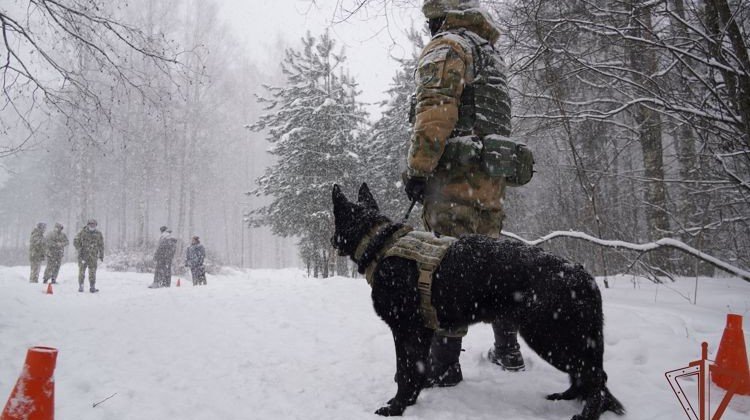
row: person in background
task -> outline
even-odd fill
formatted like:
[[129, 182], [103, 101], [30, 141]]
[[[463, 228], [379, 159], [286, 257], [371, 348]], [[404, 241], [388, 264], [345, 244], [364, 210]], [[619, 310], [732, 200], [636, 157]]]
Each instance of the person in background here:
[[38, 280], [42, 264], [45, 258], [46, 249], [44, 235], [46, 227], [46, 223], [40, 221], [32, 231], [29, 244], [30, 276], [30, 283], [38, 283]]
[[186, 261], [185, 265], [190, 268], [192, 277], [193, 285], [206, 285], [207, 283], [204, 263], [205, 255], [205, 248], [200, 242], [200, 238], [197, 236], [192, 236], [191, 245], [187, 248], [186, 255]]
[[171, 231], [165, 225], [160, 228], [161, 233], [154, 256], [155, 267], [153, 283], [147, 287], [152, 288], [171, 287], [171, 271], [172, 261], [176, 252], [177, 244], [177, 240], [171, 236]]
[[43, 278], [43, 283], [47, 283], [48, 279], [53, 284], [57, 283], [57, 279], [64, 254], [64, 249], [69, 243], [68, 237], [63, 232], [64, 227], [61, 223], [56, 223], [53, 231], [48, 234], [45, 239], [46, 245], [46, 254], [47, 264]]
[[95, 287], [96, 281], [96, 273], [98, 261], [103, 261], [104, 251], [104, 242], [102, 233], [97, 230], [98, 222], [94, 219], [89, 219], [87, 223], [76, 236], [74, 240], [74, 246], [77, 252], [78, 263], [79, 267], [79, 278], [78, 276], [79, 287], [78, 291], [83, 293], [84, 289], [83, 287], [86, 269], [88, 269], [90, 290], [91, 294], [100, 291]]

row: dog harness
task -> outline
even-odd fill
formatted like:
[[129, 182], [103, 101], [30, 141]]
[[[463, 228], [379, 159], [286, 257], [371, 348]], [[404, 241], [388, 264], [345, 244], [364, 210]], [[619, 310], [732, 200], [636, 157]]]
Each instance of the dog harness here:
[[[420, 297], [420, 309], [426, 327], [435, 330], [440, 328], [437, 313], [431, 301], [433, 275], [449, 247], [455, 242], [456, 238], [445, 236], [437, 237], [430, 232], [414, 231], [410, 226], [405, 226], [391, 235], [365, 270], [365, 276], [369, 285], [373, 284], [375, 271], [379, 262], [388, 257], [399, 257], [416, 262], [419, 271], [418, 286]], [[360, 260], [371, 241], [386, 224], [382, 224], [375, 227], [360, 243], [355, 254], [355, 259]]]

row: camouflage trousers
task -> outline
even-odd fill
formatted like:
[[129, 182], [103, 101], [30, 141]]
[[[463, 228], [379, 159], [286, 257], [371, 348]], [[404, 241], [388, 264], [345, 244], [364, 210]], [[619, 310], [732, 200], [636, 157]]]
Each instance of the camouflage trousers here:
[[61, 264], [61, 258], [57, 258], [47, 257], [47, 265], [44, 272], [43, 279], [45, 283], [49, 280], [56, 281], [58, 276]]
[[426, 200], [423, 213], [423, 220], [426, 230], [443, 235], [457, 237], [467, 234], [483, 234], [491, 237], [498, 238], [502, 229], [504, 214], [502, 210], [486, 210], [470, 205], [461, 204], [453, 202], [442, 202]]
[[89, 283], [90, 287], [94, 287], [96, 282], [96, 272], [98, 263], [96, 258], [91, 259], [79, 260], [78, 264], [79, 266], [79, 272], [78, 281], [79, 285], [83, 285], [85, 279], [85, 275], [86, 269], [88, 269]]
[[[474, 206], [450, 202], [440, 202], [426, 200], [423, 211], [423, 220], [426, 230], [443, 235], [457, 237], [468, 234], [481, 234], [496, 238], [500, 236], [504, 215], [501, 210], [485, 210]], [[436, 335], [446, 337], [452, 337], [456, 338], [463, 337], [468, 333], [468, 326], [449, 329], [441, 329], [436, 331]]]
[[33, 283], [38, 283], [40, 271], [41, 271], [41, 267], [44, 260], [31, 260], [30, 263], [30, 282]]

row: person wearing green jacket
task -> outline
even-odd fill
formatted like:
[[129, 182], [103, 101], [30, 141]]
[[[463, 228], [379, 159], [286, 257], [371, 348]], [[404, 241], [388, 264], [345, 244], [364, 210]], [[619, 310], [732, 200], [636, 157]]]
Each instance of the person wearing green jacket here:
[[46, 248], [44, 234], [46, 227], [46, 223], [40, 221], [33, 230], [30, 237], [29, 250], [29, 256], [31, 272], [30, 275], [30, 283], [38, 283], [41, 266], [45, 258]]
[[95, 293], [99, 291], [95, 286], [96, 280], [96, 273], [98, 261], [103, 261], [104, 251], [104, 245], [103, 236], [101, 232], [97, 230], [97, 221], [93, 219], [89, 219], [87, 224], [77, 235], [74, 240], [74, 247], [76, 248], [78, 255], [79, 275], [78, 279], [79, 285], [79, 293], [84, 291], [83, 285], [85, 278], [85, 272], [88, 267], [89, 277], [90, 292]]
[[68, 237], [63, 231], [64, 228], [62, 224], [56, 223], [53, 231], [48, 234], [45, 239], [46, 245], [46, 254], [47, 264], [43, 278], [43, 284], [50, 280], [52, 284], [57, 283], [57, 278], [66, 247], [69, 243]]

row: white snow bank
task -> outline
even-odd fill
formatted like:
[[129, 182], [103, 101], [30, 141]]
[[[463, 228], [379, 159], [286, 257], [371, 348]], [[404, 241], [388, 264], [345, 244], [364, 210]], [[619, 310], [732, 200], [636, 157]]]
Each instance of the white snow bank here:
[[[5, 403], [21, 369], [27, 348], [38, 344], [60, 349], [56, 372], [56, 414], [58, 419], [376, 419], [372, 412], [394, 395], [395, 357], [390, 333], [371, 308], [368, 285], [360, 278], [307, 279], [299, 270], [255, 270], [208, 277], [208, 287], [192, 287], [184, 277], [180, 288], [153, 290], [145, 288], [153, 278], [147, 274], [99, 272], [99, 294], [77, 293], [75, 266], [66, 264], [53, 296], [43, 294], [44, 286], [27, 283], [28, 267], [0, 268], [0, 405]], [[609, 278], [613, 289], [602, 289], [606, 321], [605, 365], [611, 390], [629, 410], [624, 418], [605, 413], [603, 420], [685, 419], [663, 374], [699, 358], [701, 341], [708, 341], [713, 355], [721, 336], [727, 311], [746, 315], [744, 330], [750, 332], [750, 284], [738, 279], [700, 279], [697, 305], [692, 305], [675, 291], [642, 281], [634, 287], [630, 277]], [[546, 402], [543, 395], [567, 389], [567, 378], [522, 346], [529, 370], [521, 373], [506, 373], [488, 362], [484, 355], [493, 340], [489, 325], [474, 326], [464, 341], [463, 366], [465, 381], [453, 389], [424, 390], [416, 405], [407, 409], [404, 419], [456, 420], [463, 419], [568, 419], [581, 410], [578, 402]], [[735, 398], [723, 420], [747, 419], [750, 408], [750, 397]], [[669, 287], [687, 295], [693, 293], [693, 279], [685, 279]], [[91, 405], [117, 392], [116, 396], [94, 409]], [[714, 405], [723, 396], [714, 394]]]

